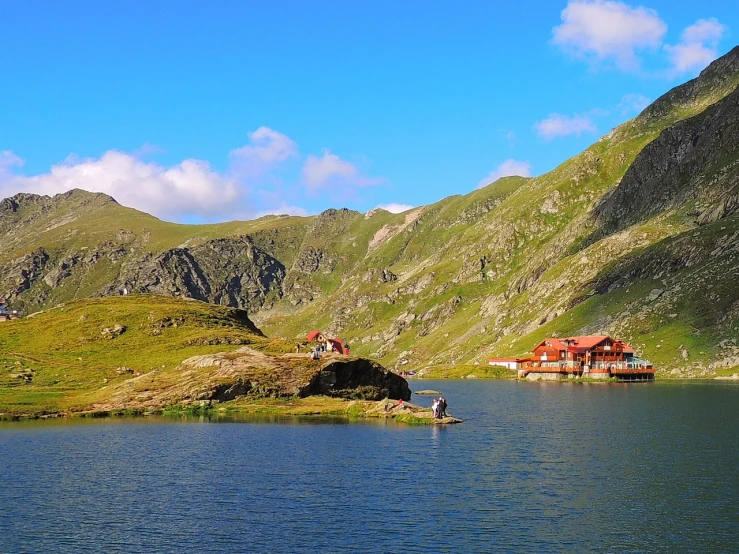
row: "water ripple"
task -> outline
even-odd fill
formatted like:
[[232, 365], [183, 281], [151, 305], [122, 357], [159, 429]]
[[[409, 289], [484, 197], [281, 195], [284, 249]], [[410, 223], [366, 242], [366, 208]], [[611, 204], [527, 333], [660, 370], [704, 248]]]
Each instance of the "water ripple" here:
[[450, 412], [466, 419], [466, 424], [448, 428], [407, 427], [385, 422], [308, 424], [302, 419], [221, 423], [148, 420], [0, 424], [0, 552], [148, 553], [205, 550], [211, 552], [489, 552], [576, 551], [603, 552], [735, 552], [739, 525], [735, 507], [739, 504], [739, 425], [735, 417], [739, 403], [739, 387], [634, 385], [627, 387], [491, 382], [424, 382], [422, 387], [442, 389], [450, 402]]

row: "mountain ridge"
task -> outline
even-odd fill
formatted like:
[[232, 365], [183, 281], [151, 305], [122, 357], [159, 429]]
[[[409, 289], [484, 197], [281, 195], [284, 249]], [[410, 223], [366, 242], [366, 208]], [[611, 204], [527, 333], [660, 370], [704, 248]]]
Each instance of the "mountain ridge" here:
[[[534, 178], [506, 177], [468, 194], [457, 195], [399, 214], [330, 209], [311, 217], [288, 216], [201, 226], [172, 225], [95, 195], [83, 209], [84, 193], [71, 191], [56, 203], [23, 195], [0, 201], [0, 292], [27, 312], [78, 296], [106, 296], [126, 290], [187, 296], [249, 310], [256, 323], [268, 333], [294, 339], [317, 327], [352, 341], [353, 351], [391, 365], [417, 367], [437, 363], [484, 363], [488, 355], [525, 353], [543, 333], [610, 332], [632, 341], [665, 372], [692, 375], [733, 367], [736, 343], [729, 343], [739, 311], [737, 292], [727, 285], [737, 272], [737, 170], [739, 46], [706, 68], [699, 77], [666, 93], [646, 109], [549, 173]], [[721, 292], [716, 315], [694, 321], [694, 306], [684, 294], [709, 277]], [[679, 305], [692, 306], [684, 315], [660, 312]], [[674, 331], [667, 340], [654, 332], [663, 328]]]

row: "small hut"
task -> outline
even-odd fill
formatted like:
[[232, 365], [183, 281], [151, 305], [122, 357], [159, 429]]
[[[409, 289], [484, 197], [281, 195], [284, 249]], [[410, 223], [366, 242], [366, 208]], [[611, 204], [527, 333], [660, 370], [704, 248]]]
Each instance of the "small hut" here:
[[313, 330], [306, 335], [306, 340], [310, 342], [323, 343], [327, 340], [323, 333], [319, 330]]
[[349, 346], [344, 344], [341, 338], [336, 337], [332, 338], [327, 337], [324, 333], [319, 330], [314, 330], [306, 335], [306, 340], [310, 343], [314, 343], [315, 346], [320, 346], [322, 350], [330, 352], [332, 351], [340, 354], [349, 355]]

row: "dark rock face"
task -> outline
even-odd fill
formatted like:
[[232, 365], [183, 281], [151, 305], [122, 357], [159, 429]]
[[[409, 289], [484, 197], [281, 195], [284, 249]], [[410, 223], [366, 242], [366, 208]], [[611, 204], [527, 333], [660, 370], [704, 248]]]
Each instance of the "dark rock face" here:
[[200, 395], [196, 400], [206, 400], [222, 402], [229, 401], [241, 396], [247, 396], [250, 392], [252, 387], [250, 383], [239, 380], [235, 383], [231, 384], [222, 384], [215, 387], [212, 391], [208, 391]]
[[692, 213], [696, 223], [702, 225], [730, 216], [739, 211], [739, 175], [734, 169], [739, 149], [739, 87], [725, 98], [698, 115], [668, 127], [651, 143], [642, 150], [625, 174], [619, 185], [595, 210], [594, 217], [599, 231], [596, 238], [645, 220], [661, 212], [694, 202], [695, 208]]
[[42, 278], [50, 257], [43, 248], [18, 259], [3, 267], [0, 267], [0, 273], [3, 277], [3, 287], [0, 293], [3, 297], [13, 299], [22, 293], [30, 289], [34, 282]]
[[283, 264], [254, 245], [250, 237], [243, 236], [232, 239], [218, 239], [190, 248], [179, 248], [170, 250], [141, 264], [130, 264], [127, 271], [122, 277], [122, 284], [129, 284], [134, 291], [181, 295], [213, 303], [257, 311], [265, 305], [282, 297], [282, 283], [285, 277], [285, 268]]
[[411, 392], [406, 380], [382, 367], [381, 365], [366, 359], [355, 359], [330, 362], [310, 382], [308, 386], [301, 389], [299, 396], [321, 395], [369, 400], [380, 400], [384, 398], [410, 400]]
[[333, 269], [332, 259], [327, 253], [320, 249], [312, 247], [308, 247], [299, 253], [295, 262], [293, 269], [302, 273], [310, 274], [321, 270], [328, 273]]

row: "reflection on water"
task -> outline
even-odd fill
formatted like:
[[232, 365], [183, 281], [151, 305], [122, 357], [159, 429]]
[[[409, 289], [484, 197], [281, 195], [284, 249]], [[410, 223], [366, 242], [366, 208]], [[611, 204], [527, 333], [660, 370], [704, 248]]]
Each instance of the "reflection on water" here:
[[[349, 423], [343, 419], [267, 416], [219, 419], [218, 425], [206, 418], [154, 418], [0, 423], [0, 532], [2, 552], [255, 552], [338, 551], [393, 552], [464, 551], [735, 552], [739, 521], [739, 440], [739, 387], [726, 384], [642, 385], [523, 383], [491, 381], [422, 381], [411, 387], [441, 389], [450, 403], [449, 412], [466, 420], [461, 426], [412, 427], [383, 422]], [[431, 398], [414, 397], [416, 403], [430, 406]]]

